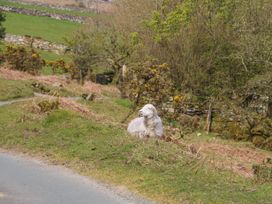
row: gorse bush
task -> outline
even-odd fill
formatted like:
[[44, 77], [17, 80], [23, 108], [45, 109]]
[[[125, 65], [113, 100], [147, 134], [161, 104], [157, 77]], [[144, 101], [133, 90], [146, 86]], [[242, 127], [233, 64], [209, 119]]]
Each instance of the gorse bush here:
[[33, 49], [29, 50], [27, 48], [23, 47], [16, 47], [8, 46], [6, 51], [4, 54], [5, 60], [7, 61], [11, 68], [15, 70], [27, 72], [34, 75], [38, 74], [39, 72], [45, 64], [45, 62], [38, 53], [34, 50]]
[[52, 61], [48, 61], [47, 60], [46, 65], [52, 68], [53, 74], [57, 73], [58, 72], [65, 73], [69, 73], [71, 79], [74, 79], [79, 80], [80, 78], [80, 70], [76, 68], [74, 63], [72, 62], [68, 63], [66, 62], [62, 59], [57, 59], [59, 60]]
[[154, 104], [157, 108], [161, 109], [163, 104], [169, 101], [169, 97], [173, 94], [173, 85], [170, 79], [170, 69], [169, 65], [165, 64], [158, 64], [155, 60], [151, 60], [142, 64], [133, 65], [126, 74], [124, 84], [124, 88], [128, 94], [130, 99], [132, 99], [132, 101], [136, 101], [137, 105], [141, 105], [141, 106], [145, 104], [150, 103]]

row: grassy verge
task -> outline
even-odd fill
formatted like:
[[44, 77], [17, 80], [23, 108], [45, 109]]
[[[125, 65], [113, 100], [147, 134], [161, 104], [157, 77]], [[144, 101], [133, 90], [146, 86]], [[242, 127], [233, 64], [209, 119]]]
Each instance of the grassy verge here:
[[[45, 155], [58, 163], [63, 163], [83, 174], [90, 175], [102, 180], [116, 184], [128, 186], [129, 189], [156, 200], [162, 203], [216, 203], [220, 204], [239, 203], [243, 204], [250, 203], [259, 203], [266, 204], [271, 203], [272, 197], [272, 184], [258, 184], [227, 171], [218, 170], [208, 167], [203, 163], [190, 158], [183, 153], [182, 149], [174, 144], [156, 140], [141, 141], [126, 135], [125, 130], [118, 126], [114, 126], [101, 121], [99, 123], [83, 117], [75, 113], [65, 110], [55, 110], [49, 114], [39, 115], [30, 111], [30, 105], [23, 103], [19, 103], [8, 106], [0, 107], [0, 146], [3, 148], [11, 148], [29, 152], [35, 154]], [[122, 111], [122, 114], [128, 112], [127, 101], [113, 100], [104, 110], [104, 112], [111, 111], [109, 115], [113, 120], [117, 120], [119, 116], [114, 117], [110, 114], [116, 115], [119, 114], [114, 110]], [[91, 109], [98, 108], [101, 101], [90, 103]], [[22, 122], [16, 122], [24, 115], [27, 115], [27, 119]], [[111, 109], [114, 104], [115, 108]], [[99, 112], [103, 110], [96, 110]]]
[[45, 40], [52, 42], [59, 43], [65, 43], [65, 38], [69, 38], [73, 33], [81, 27], [81, 25], [73, 22], [56, 20], [48, 17], [29, 16], [21, 14], [11, 13], [6, 12], [6, 21], [3, 23], [7, 33], [18, 35], [29, 35], [35, 37], [40, 37]]
[[44, 6], [36, 5], [25, 4], [21, 4], [16, 2], [11, 2], [4, 0], [0, 0], [0, 5], [3, 6], [7, 6], [11, 7], [20, 8], [31, 10], [38, 10], [50, 13], [63, 14], [65, 14], [75, 16], [81, 16], [86, 17], [95, 15], [94, 14], [94, 13], [90, 11], [86, 11], [72, 10], [65, 10], [52, 8]]

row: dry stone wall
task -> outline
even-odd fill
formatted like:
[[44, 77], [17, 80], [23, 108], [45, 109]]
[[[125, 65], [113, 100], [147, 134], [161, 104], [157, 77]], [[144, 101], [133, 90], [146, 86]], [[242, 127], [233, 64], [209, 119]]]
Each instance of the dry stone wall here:
[[64, 54], [67, 49], [67, 46], [61, 44], [57, 44], [43, 40], [39, 38], [35, 38], [30, 36], [22, 36], [6, 34], [5, 39], [5, 41], [9, 43], [14, 44], [25, 46], [30, 46], [37, 49], [44, 50], [56, 53], [57, 54]]
[[65, 20], [69, 21], [83, 24], [87, 18], [79, 16], [74, 16], [65, 14], [61, 14], [51, 13], [43, 11], [37, 10], [31, 10], [20, 8], [11, 7], [7, 6], [0, 6], [0, 10], [8, 12], [12, 12], [22, 14], [35, 16], [39, 16], [48, 17], [59, 20]]

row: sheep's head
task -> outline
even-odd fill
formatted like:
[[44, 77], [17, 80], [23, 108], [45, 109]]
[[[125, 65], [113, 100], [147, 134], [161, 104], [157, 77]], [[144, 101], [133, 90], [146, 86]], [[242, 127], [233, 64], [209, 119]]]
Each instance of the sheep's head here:
[[157, 111], [155, 107], [151, 104], [148, 104], [144, 106], [139, 112], [139, 116], [142, 117], [148, 118], [148, 119], [153, 117], [156, 116], [157, 116]]

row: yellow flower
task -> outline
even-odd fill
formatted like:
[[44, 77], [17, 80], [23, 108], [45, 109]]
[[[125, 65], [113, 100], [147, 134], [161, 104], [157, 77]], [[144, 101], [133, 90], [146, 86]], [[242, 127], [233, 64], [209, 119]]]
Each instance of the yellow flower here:
[[182, 96], [178, 95], [177, 95], [175, 96], [174, 97], [174, 102], [178, 102], [177, 103], [181, 101], [182, 100]]
[[38, 56], [36, 53], [33, 53], [32, 55], [32, 59], [33, 57], [34, 59], [39, 57]]

